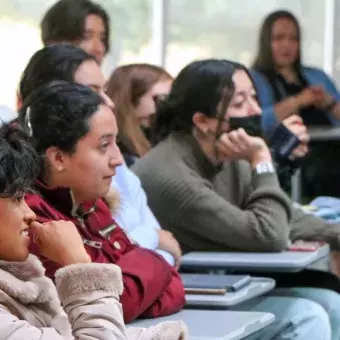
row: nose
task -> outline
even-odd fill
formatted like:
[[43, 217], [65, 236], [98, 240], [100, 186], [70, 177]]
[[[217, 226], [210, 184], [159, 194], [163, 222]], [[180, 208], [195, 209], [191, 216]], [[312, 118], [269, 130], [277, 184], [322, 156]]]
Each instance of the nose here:
[[22, 205], [22, 206], [24, 210], [24, 219], [26, 223], [28, 223], [32, 222], [36, 220], [36, 215], [32, 210], [27, 204], [25, 200], [23, 200]]
[[111, 158], [110, 156], [109, 164], [110, 168], [116, 168], [118, 166], [122, 165], [124, 161], [122, 154], [120, 150], [117, 145], [116, 145], [113, 152]]
[[261, 107], [260, 107], [258, 102], [256, 100], [252, 99], [249, 101], [248, 112], [248, 116], [259, 115], [261, 115], [262, 111]]
[[92, 53], [96, 58], [99, 63], [99, 65], [102, 61], [104, 57], [106, 50], [105, 46], [101, 39], [99, 38], [98, 38], [93, 41], [92, 49]]
[[105, 104], [111, 108], [113, 111], [115, 107], [115, 106], [114, 102], [111, 99], [105, 92], [101, 92], [100, 94]]

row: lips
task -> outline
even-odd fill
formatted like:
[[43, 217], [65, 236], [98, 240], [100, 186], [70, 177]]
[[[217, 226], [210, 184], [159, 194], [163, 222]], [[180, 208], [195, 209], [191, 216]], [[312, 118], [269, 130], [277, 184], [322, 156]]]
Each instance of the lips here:
[[28, 230], [24, 230], [20, 232], [20, 235], [23, 236], [29, 236], [29, 234]]
[[102, 177], [105, 179], [112, 179], [113, 176], [114, 178], [115, 174], [114, 172], [114, 174]]

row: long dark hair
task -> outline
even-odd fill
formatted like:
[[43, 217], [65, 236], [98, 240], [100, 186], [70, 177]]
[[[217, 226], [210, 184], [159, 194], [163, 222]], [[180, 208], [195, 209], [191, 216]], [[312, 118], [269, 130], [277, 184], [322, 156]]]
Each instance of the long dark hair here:
[[[259, 72], [267, 74], [275, 71], [275, 63], [273, 57], [271, 45], [272, 37], [272, 33], [273, 27], [276, 21], [280, 19], [287, 19], [293, 22], [296, 27], [297, 33], [297, 38], [300, 45], [301, 41], [301, 29], [298, 21], [296, 17], [291, 13], [285, 10], [280, 10], [272, 13], [267, 16], [264, 20], [261, 27], [259, 37], [257, 54], [254, 62], [252, 67]], [[294, 67], [298, 72], [301, 67], [301, 49], [299, 46], [298, 57], [294, 63]]]
[[200, 112], [210, 117], [217, 117], [221, 111], [224, 115], [224, 111], [217, 108], [222, 105], [225, 110], [231, 99], [234, 92], [234, 84], [232, 80], [232, 76], [236, 70], [232, 63], [226, 60], [208, 59], [194, 62], [185, 67], [179, 74], [174, 81], [170, 94], [165, 100], [161, 102], [157, 109], [155, 127], [155, 141], [156, 143], [164, 139], [171, 133], [177, 131], [185, 133], [192, 133], [193, 125], [193, 117], [196, 112]]

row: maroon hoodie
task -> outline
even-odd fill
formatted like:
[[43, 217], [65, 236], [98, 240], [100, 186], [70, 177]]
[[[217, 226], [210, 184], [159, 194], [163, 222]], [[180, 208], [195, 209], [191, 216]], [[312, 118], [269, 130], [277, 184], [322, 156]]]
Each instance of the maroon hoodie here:
[[[183, 308], [185, 301], [184, 290], [180, 277], [175, 269], [170, 266], [161, 256], [150, 250], [139, 247], [131, 243], [124, 231], [116, 223], [112, 217], [111, 212], [102, 199], [98, 199], [94, 202], [87, 202], [75, 209], [69, 188], [47, 188], [42, 182], [36, 181], [36, 193], [26, 195], [26, 202], [37, 215], [37, 220], [42, 223], [54, 220], [72, 221], [76, 226], [83, 239], [85, 247], [93, 262], [102, 263], [114, 263], [121, 267], [123, 276], [124, 290], [121, 300], [123, 308], [125, 323], [130, 322], [139, 317], [150, 318], [168, 315], [176, 312]], [[42, 256], [37, 246], [32, 243], [31, 252], [39, 257], [46, 269], [46, 276], [53, 278], [56, 271], [60, 266], [56, 263]]]

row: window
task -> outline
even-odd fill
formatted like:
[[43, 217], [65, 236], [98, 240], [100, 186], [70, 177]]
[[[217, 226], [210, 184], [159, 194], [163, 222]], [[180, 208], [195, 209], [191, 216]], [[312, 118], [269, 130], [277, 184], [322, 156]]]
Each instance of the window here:
[[249, 66], [253, 60], [256, 50], [259, 29], [262, 21], [267, 14], [278, 9], [286, 9], [292, 11], [298, 18], [302, 26], [303, 40], [303, 59], [306, 64], [323, 67], [324, 18], [325, 4], [324, 0], [299, 0], [239, 0], [235, 1], [217, 0], [171, 0], [170, 4], [169, 33], [169, 41], [167, 49], [166, 66], [172, 74], [176, 74], [182, 67], [194, 60], [211, 57], [231, 59], [245, 64]]
[[[16, 92], [22, 71], [26, 66], [28, 61], [35, 51], [42, 47], [42, 43], [40, 37], [40, 21], [46, 10], [57, 0], [0, 0], [0, 38], [2, 49], [0, 56], [1, 73], [0, 82], [0, 103], [15, 109], [16, 105]], [[116, 65], [120, 63], [141, 62], [152, 62], [151, 33], [152, 0], [100, 0], [99, 2], [107, 11], [111, 17], [111, 33], [112, 48], [104, 62], [103, 69], [104, 73], [108, 76]]]
[[[187, 64], [194, 60], [211, 57], [232, 59], [250, 65], [256, 51], [259, 27], [264, 17], [270, 12], [280, 8], [288, 9], [297, 15], [303, 30], [303, 59], [305, 64], [322, 67], [324, 59], [324, 33], [326, 0], [237, 0], [233, 1], [221, 0], [93, 0], [99, 2], [107, 11], [111, 17], [111, 49], [103, 65], [104, 74], [108, 77], [116, 65], [137, 62], [157, 63], [156, 54], [152, 43], [153, 7], [159, 1], [169, 2], [168, 39], [165, 67], [174, 75]], [[2, 51], [0, 55], [1, 70], [0, 85], [0, 103], [15, 109], [17, 86], [22, 72], [32, 54], [41, 47], [39, 24], [44, 12], [58, 0], [0, 0], [0, 36]], [[337, 60], [338, 51], [335, 47], [335, 61], [340, 64]]]

